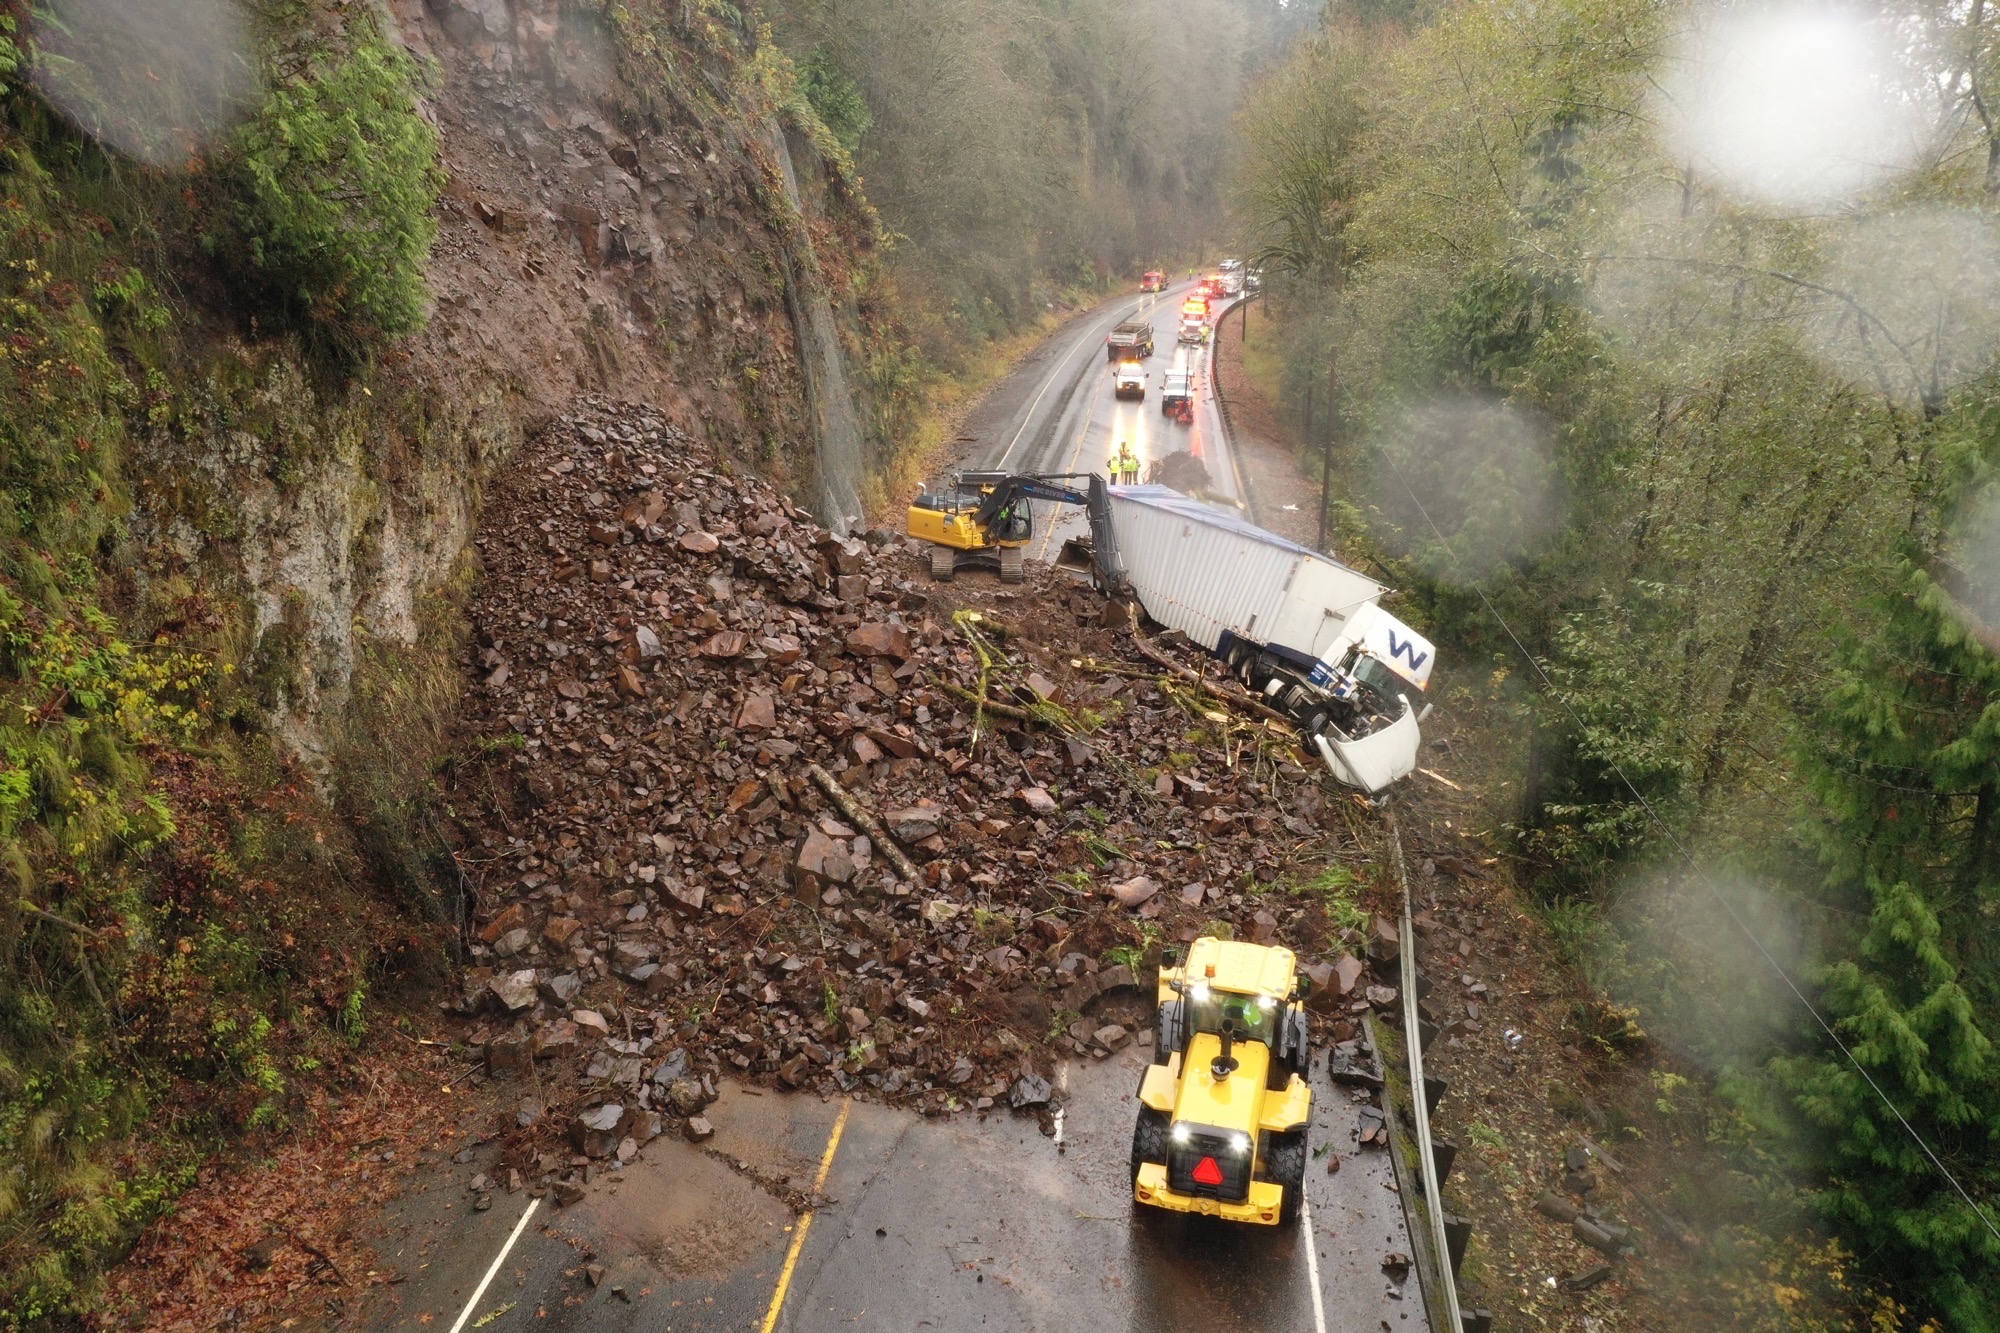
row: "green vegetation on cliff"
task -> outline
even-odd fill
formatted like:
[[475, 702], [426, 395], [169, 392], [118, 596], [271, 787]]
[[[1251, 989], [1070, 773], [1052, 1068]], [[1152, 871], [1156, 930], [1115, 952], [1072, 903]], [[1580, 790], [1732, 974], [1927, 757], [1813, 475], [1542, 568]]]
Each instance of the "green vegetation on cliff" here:
[[274, 82], [257, 113], [240, 129], [225, 168], [227, 226], [209, 237], [218, 255], [229, 257], [242, 285], [280, 312], [294, 312], [362, 342], [409, 333], [422, 322], [425, 300], [424, 265], [437, 228], [433, 213], [442, 181], [436, 132], [414, 112], [416, 68], [408, 54], [369, 31], [343, 49], [315, 54], [299, 74]]
[[260, 729], [271, 710], [269, 664], [247, 657], [249, 608], [201, 562], [168, 556], [159, 530], [200, 487], [169, 464], [220, 428], [265, 434], [279, 384], [301, 349], [287, 340], [246, 347], [230, 336], [236, 322], [189, 294], [217, 288], [203, 243], [248, 234], [264, 282], [356, 349], [417, 320], [437, 182], [435, 136], [413, 113], [409, 67], [364, 26], [354, 43], [275, 91], [208, 175], [136, 164], [100, 150], [7, 73], [18, 49], [0, 51], [0, 522], [0, 1131], [0, 1327], [27, 1326], [89, 1308], [94, 1274], [190, 1181], [200, 1160], [234, 1137], [283, 1127], [294, 1078], [342, 1062], [370, 986], [439, 951], [415, 902], [384, 898], [353, 834]]

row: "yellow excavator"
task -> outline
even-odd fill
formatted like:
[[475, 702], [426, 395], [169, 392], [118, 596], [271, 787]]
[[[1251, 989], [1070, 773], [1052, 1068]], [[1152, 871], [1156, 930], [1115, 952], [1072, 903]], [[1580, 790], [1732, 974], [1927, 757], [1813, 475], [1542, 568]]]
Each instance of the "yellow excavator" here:
[[[1104, 478], [1094, 473], [1022, 474], [994, 471], [962, 471], [935, 488], [927, 486], [908, 507], [907, 530], [911, 537], [929, 543], [932, 578], [949, 582], [960, 567], [983, 565], [997, 568], [1002, 582], [1019, 583], [1025, 579], [1025, 550], [1034, 535], [1033, 500], [1082, 505], [1089, 514], [1094, 537], [1102, 526], [1106, 550], [1109, 546], [1109, 509]], [[1065, 483], [1084, 482], [1083, 490]]]

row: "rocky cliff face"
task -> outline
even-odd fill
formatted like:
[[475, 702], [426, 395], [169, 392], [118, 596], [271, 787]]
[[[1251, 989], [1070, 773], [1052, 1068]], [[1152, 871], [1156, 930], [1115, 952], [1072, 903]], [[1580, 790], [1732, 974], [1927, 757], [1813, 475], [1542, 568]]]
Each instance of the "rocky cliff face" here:
[[[466, 564], [481, 488], [496, 466], [572, 398], [584, 392], [651, 404], [677, 429], [817, 505], [815, 435], [785, 278], [788, 254], [812, 241], [784, 189], [766, 113], [741, 94], [733, 54], [668, 18], [646, 27], [554, 0], [403, 0], [393, 15], [400, 40], [435, 69], [427, 110], [441, 133], [449, 182], [429, 272], [434, 308], [428, 327], [397, 350], [371, 387], [316, 384], [292, 360], [241, 350], [239, 376], [211, 387], [212, 425], [161, 448], [150, 466], [170, 480], [140, 512], [140, 532], [155, 544], [155, 577], [185, 570], [200, 584], [239, 591], [267, 718], [290, 750], [324, 776], [336, 762], [355, 704], [356, 674], [368, 653], [414, 650]], [[814, 219], [833, 246], [846, 244], [856, 218]]]

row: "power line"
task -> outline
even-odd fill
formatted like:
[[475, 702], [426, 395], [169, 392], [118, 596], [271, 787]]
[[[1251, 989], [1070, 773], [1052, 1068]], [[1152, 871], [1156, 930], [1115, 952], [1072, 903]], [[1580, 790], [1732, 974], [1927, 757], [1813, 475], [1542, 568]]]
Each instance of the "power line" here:
[[[1730, 920], [1870, 1088], [1937, 1171], [1950, 1184], [1996, 1241], [2000, 1241], [2000, 1230], [1860, 1062], [1834, 1028], [1736, 911], [1733, 905], [1613, 757], [1603, 759], [1631, 793], [1699, 882], [1722, 907]], [[1481, 583], [1475, 580], [1471, 585], [1484, 608], [1534, 670], [1545, 689], [1561, 706], [1580, 732], [1588, 729], [1586, 724], [1540, 663], [1489, 599]], [[1392, 452], [1384, 448], [1382, 454], [1435, 538], [1460, 568], [1465, 568], [1453, 546], [1442, 534], [1403, 473]]]

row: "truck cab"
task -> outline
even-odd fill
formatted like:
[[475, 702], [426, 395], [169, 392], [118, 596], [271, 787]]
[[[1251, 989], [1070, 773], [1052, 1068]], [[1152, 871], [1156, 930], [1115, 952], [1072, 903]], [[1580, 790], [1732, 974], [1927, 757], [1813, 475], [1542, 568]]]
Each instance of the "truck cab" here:
[[[1377, 604], [1357, 608], [1310, 672], [1307, 683], [1319, 697], [1316, 702], [1301, 695], [1288, 703], [1305, 721], [1307, 732], [1336, 776], [1368, 791], [1378, 791], [1414, 771], [1420, 739], [1419, 724], [1429, 712], [1427, 693], [1435, 657], [1434, 645]], [[1275, 691], [1266, 686], [1266, 694], [1289, 694], [1298, 687], [1281, 683]]]
[[1166, 277], [1164, 272], [1159, 270], [1150, 270], [1145, 272], [1142, 278], [1141, 289], [1142, 293], [1158, 293], [1164, 291], [1166, 286]]
[[1142, 1079], [1131, 1157], [1134, 1200], [1138, 1204], [1260, 1225], [1291, 1225], [1297, 1220], [1303, 1196], [1311, 1092], [1306, 1080], [1310, 1060], [1304, 984], [1290, 949], [1203, 937], [1193, 942], [1183, 965], [1161, 967], [1158, 985], [1157, 1035], [1152, 1062]]

